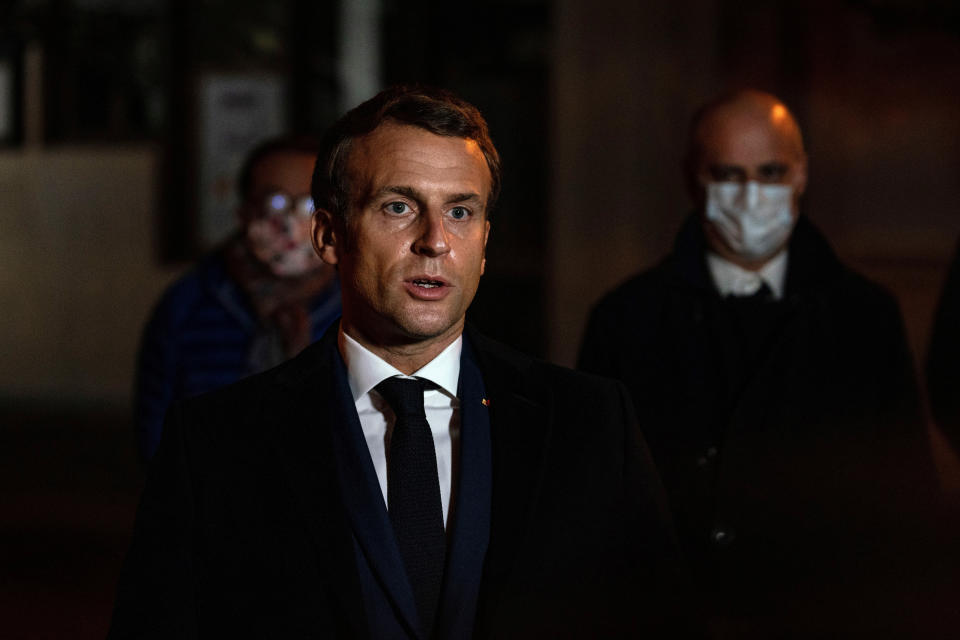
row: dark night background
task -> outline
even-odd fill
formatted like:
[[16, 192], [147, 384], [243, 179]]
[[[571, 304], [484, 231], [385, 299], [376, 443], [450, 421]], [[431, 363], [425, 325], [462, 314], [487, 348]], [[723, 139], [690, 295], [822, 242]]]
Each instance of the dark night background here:
[[[0, 601], [0, 633], [6, 638], [99, 638], [107, 629], [116, 575], [125, 549], [143, 473], [136, 460], [129, 411], [134, 359], [141, 326], [160, 292], [206, 247], [199, 231], [199, 86], [210, 74], [268, 74], [286, 84], [284, 114], [290, 131], [318, 134], [341, 114], [356, 83], [343, 61], [358, 36], [348, 15], [364, 15], [376, 42], [370, 86], [417, 81], [449, 87], [479, 106], [488, 119], [505, 167], [503, 196], [494, 214], [488, 268], [470, 319], [491, 335], [556, 362], [572, 365], [589, 308], [610, 287], [664, 256], [689, 205], [680, 168], [687, 120], [698, 105], [727, 87], [755, 86], [778, 94], [793, 108], [804, 130], [811, 165], [805, 211], [826, 233], [841, 257], [898, 295], [918, 364], [924, 356], [936, 300], [960, 227], [960, 8], [948, 0], [758, 1], [477, 0], [455, 3], [409, 0], [239, 2], [224, 0], [24, 0], [0, 4], [0, 158]], [[955, 502], [960, 490], [957, 458], [931, 423], [931, 440], [944, 488]], [[930, 617], [917, 628], [946, 629], [957, 622], [957, 590], [930, 592]]]

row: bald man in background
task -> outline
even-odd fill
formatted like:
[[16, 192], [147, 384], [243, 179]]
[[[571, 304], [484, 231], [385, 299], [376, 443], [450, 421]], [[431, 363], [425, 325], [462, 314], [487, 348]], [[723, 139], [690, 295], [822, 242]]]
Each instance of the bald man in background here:
[[692, 121], [685, 171], [696, 210], [682, 226], [672, 253], [657, 267], [637, 275], [604, 298], [592, 312], [580, 355], [580, 368], [619, 379], [627, 385], [670, 499], [681, 539], [706, 597], [718, 637], [842, 637], [909, 629], [922, 563], [914, 556], [926, 545], [936, 488], [911, 360], [897, 303], [889, 293], [843, 265], [798, 205], [807, 183], [807, 161], [800, 129], [787, 107], [773, 95], [751, 90], [728, 94], [703, 107]]

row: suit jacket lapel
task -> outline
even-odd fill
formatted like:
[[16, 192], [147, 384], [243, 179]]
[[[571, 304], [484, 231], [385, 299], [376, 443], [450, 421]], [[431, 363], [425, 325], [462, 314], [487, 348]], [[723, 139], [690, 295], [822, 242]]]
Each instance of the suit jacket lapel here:
[[[326, 409], [332, 441], [333, 457], [332, 465], [335, 469], [344, 508], [354, 536], [373, 573], [394, 605], [409, 633], [415, 636], [419, 635], [420, 626], [412, 589], [406, 574], [377, 478], [350, 389], [346, 369], [337, 346], [338, 325], [333, 325], [318, 345], [323, 361], [322, 374], [309, 402]], [[352, 550], [346, 554], [352, 563], [355, 556]]]
[[548, 445], [552, 417], [541, 399], [549, 396], [550, 390], [533, 382], [522, 370], [530, 361], [524, 363], [500, 352], [498, 348], [469, 330], [467, 335], [472, 342], [488, 394], [491, 429], [492, 459], [492, 497], [490, 539], [487, 551], [477, 620], [482, 620], [495, 605], [492, 601], [501, 590], [499, 586], [512, 569], [525, 537], [540, 489], [544, 453]]
[[355, 537], [374, 574], [379, 580], [388, 596], [392, 600], [409, 632], [419, 636], [420, 625], [413, 594], [396, 541], [376, 474], [362, 430], [350, 390], [345, 365], [336, 349], [332, 355], [334, 373], [331, 388], [335, 397], [330, 406], [333, 411], [332, 422], [338, 472], [344, 502]]
[[[306, 524], [317, 541], [319, 552], [343, 588], [335, 590], [355, 634], [362, 637], [368, 635], [350, 530], [411, 634], [418, 635], [419, 624], [411, 588], [407, 579], [349, 389], [344, 366], [336, 346], [337, 324], [320, 341], [307, 349], [281, 373], [285, 391], [282, 414], [275, 421], [285, 429], [277, 442]], [[491, 533], [485, 556], [477, 619], [483, 618], [498, 590], [497, 584], [508, 576], [523, 543], [539, 490], [543, 459], [552, 418], [540, 399], [549, 395], [549, 389], [535, 384], [522, 373], [523, 363], [503, 354], [479, 335], [466, 333], [478, 366], [461, 370], [468, 376], [482, 374], [482, 379], [464, 386], [462, 423], [468, 427], [477, 422], [475, 395], [489, 399], [490, 445], [489, 464], [485, 465], [492, 473], [489, 520]], [[484, 465], [483, 442], [467, 443], [460, 476], [469, 478], [460, 488], [452, 542], [448, 586], [453, 600], [459, 599], [455, 578], [476, 560], [477, 548], [470, 549], [471, 540], [456, 541], [483, 519], [484, 491], [480, 467]], [[471, 485], [470, 477], [481, 477], [481, 483]]]
[[448, 532], [448, 549], [440, 618], [436, 635], [440, 638], [456, 638], [469, 637], [474, 625], [477, 599], [490, 532], [492, 479], [491, 474], [491, 457], [490, 421], [483, 378], [474, 358], [469, 341], [464, 340], [461, 362], [459, 391], [461, 424], [459, 473], [455, 504]]

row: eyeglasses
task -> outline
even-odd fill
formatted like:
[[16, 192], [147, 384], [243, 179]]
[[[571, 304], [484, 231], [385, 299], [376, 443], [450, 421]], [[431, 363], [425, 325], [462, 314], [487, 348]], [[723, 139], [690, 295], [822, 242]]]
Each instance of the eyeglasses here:
[[261, 203], [262, 215], [267, 218], [286, 216], [294, 218], [309, 218], [314, 212], [314, 201], [309, 195], [302, 195], [295, 198], [282, 191], [273, 191], [263, 196]]

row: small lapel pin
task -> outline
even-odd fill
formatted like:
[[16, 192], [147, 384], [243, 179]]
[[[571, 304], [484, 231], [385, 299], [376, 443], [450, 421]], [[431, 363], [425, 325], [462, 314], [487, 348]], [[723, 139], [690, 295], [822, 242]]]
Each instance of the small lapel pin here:
[[482, 398], [481, 401], [482, 405], [486, 407], [489, 407], [490, 405], [490, 400], [486, 398]]

